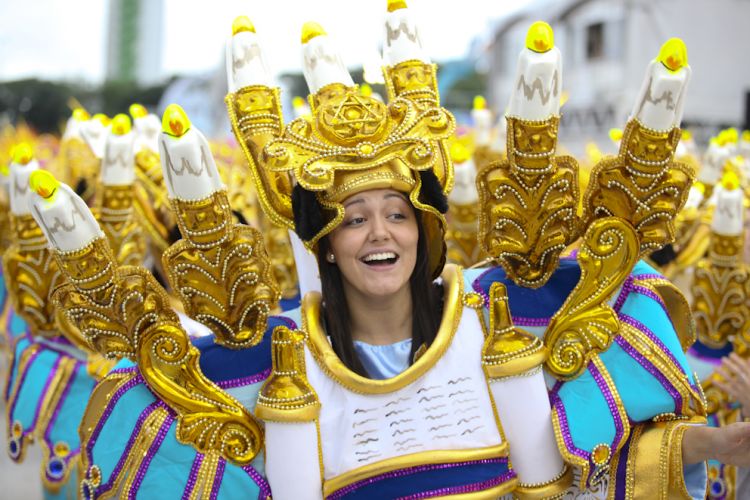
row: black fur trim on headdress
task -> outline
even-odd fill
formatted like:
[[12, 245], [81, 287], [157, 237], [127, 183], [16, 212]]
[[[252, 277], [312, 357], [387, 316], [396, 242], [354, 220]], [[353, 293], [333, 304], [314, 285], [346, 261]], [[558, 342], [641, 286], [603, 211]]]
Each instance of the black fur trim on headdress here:
[[447, 197], [443, 192], [442, 188], [438, 179], [434, 173], [430, 170], [420, 171], [421, 183], [420, 201], [425, 204], [429, 204], [443, 214], [447, 213], [449, 205]]
[[310, 241], [325, 227], [326, 223], [322, 208], [317, 199], [315, 193], [304, 189], [298, 184], [293, 188], [292, 195], [292, 206], [294, 219], [295, 231], [300, 238], [304, 241]]

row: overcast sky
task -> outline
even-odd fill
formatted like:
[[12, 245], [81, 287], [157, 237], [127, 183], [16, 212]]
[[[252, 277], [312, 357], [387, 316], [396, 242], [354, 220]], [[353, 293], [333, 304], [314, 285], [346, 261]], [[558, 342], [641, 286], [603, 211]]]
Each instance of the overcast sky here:
[[[163, 75], [190, 74], [214, 70], [223, 63], [224, 45], [235, 16], [244, 14], [252, 19], [268, 53], [271, 69], [276, 72], [300, 69], [299, 41], [301, 25], [307, 20], [318, 21], [339, 44], [345, 64], [355, 67], [375, 58], [382, 36], [386, 0], [214, 0], [164, 0], [163, 52], [162, 59]], [[105, 71], [107, 0], [0, 0], [0, 81], [31, 77], [102, 82]], [[487, 33], [490, 22], [526, 4], [530, 0], [407, 0], [409, 7], [417, 11], [423, 44], [437, 61], [465, 56], [473, 38]]]

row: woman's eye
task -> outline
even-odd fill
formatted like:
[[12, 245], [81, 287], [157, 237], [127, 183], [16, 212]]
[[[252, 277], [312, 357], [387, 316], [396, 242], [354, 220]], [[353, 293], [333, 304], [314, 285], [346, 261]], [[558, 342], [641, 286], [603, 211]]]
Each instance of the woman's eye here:
[[388, 216], [392, 219], [397, 220], [402, 220], [406, 219], [405, 215], [404, 215], [400, 213], [395, 213]]
[[364, 217], [354, 217], [350, 219], [349, 219], [346, 224], [348, 226], [358, 225], [363, 224], [365, 220]]

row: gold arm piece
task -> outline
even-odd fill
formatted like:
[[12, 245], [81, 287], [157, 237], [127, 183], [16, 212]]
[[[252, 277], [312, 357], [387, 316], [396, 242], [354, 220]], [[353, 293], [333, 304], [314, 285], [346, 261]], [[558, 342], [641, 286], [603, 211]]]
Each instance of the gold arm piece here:
[[239, 402], [204, 376], [198, 364], [200, 353], [190, 342], [175, 313], [170, 309], [168, 296], [148, 271], [139, 267], [118, 267], [105, 238], [98, 238], [83, 249], [67, 253], [56, 252], [55, 256], [59, 266], [69, 283], [57, 289], [53, 298], [56, 306], [64, 310], [69, 319], [76, 324], [91, 345], [108, 358], [126, 357], [136, 362], [149, 388], [177, 413], [177, 438], [204, 453], [216, 450], [226, 459], [240, 465], [249, 463], [262, 446], [262, 432], [257, 423]]
[[262, 154], [266, 145], [282, 133], [283, 123], [279, 89], [262, 86], [248, 86], [226, 96], [225, 100], [233, 132], [244, 153], [264, 211], [274, 224], [293, 229], [293, 217], [291, 203], [291, 180], [287, 172], [272, 172], [267, 170]]
[[[49, 338], [56, 336], [61, 332], [57, 329], [55, 318], [55, 309], [50, 296], [55, 287], [63, 282], [56, 262], [47, 247], [47, 240], [36, 222], [31, 215], [10, 215], [12, 244], [3, 255], [3, 271], [8, 289], [8, 294], [15, 311], [27, 322], [33, 334]], [[76, 338], [70, 338], [75, 343]]]
[[169, 246], [169, 231], [176, 224], [167, 195], [167, 190], [165, 184], [158, 154], [148, 149], [143, 149], [135, 155], [136, 181], [134, 185], [134, 208], [151, 242], [158, 250], [159, 255]]
[[317, 395], [307, 380], [306, 374], [304, 350], [305, 341], [304, 334], [298, 331], [293, 331], [283, 326], [279, 326], [274, 329], [272, 336], [272, 373], [262, 387], [258, 397], [255, 413], [258, 418], [267, 421], [286, 422], [290, 423], [299, 422], [313, 422], [319, 417], [320, 405]]
[[592, 356], [607, 349], [620, 327], [616, 314], [607, 302], [615, 291], [624, 281], [638, 260], [638, 239], [635, 231], [626, 221], [612, 216], [594, 221], [585, 234], [578, 255], [581, 272], [579, 282], [550, 322], [545, 334], [544, 342], [551, 353], [546, 366], [557, 379], [568, 380], [577, 377], [586, 367]]
[[676, 232], [674, 221], [686, 202], [695, 174], [688, 165], [673, 160], [674, 152], [681, 135], [680, 129], [676, 127], [668, 131], [658, 131], [646, 128], [635, 119], [630, 119], [624, 132], [618, 156], [603, 159], [592, 170], [590, 181], [584, 196], [584, 224], [589, 225], [595, 218], [614, 216], [626, 220], [636, 229], [640, 243], [640, 254], [644, 255], [674, 241]]
[[280, 292], [273, 276], [270, 260], [266, 252], [262, 236], [257, 230], [240, 224], [234, 224], [226, 192], [219, 191], [204, 199], [196, 201], [171, 200], [184, 239], [171, 246], [163, 255], [162, 259], [171, 285], [184, 305], [186, 314], [210, 328], [215, 335], [217, 343], [233, 348], [245, 348], [255, 345], [262, 340], [266, 329], [268, 316], [278, 303]]
[[479, 242], [485, 252], [499, 261], [510, 278], [521, 287], [538, 288], [546, 283], [558, 265], [559, 257], [566, 247], [578, 237], [579, 225], [576, 213], [579, 192], [578, 183], [578, 166], [573, 158], [553, 156], [556, 148], [559, 118], [553, 117], [544, 121], [534, 122], [508, 117], [508, 159], [502, 162], [489, 164], [477, 174], [477, 188], [480, 202]]
[[102, 230], [107, 238], [119, 265], [137, 265], [142, 264], [146, 249], [146, 243], [143, 232], [133, 210], [134, 187], [130, 185], [122, 185], [120, 186], [101, 186], [101, 201], [97, 219]]
[[488, 379], [497, 379], [522, 374], [543, 364], [547, 358], [547, 351], [541, 340], [532, 334], [521, 329], [513, 326], [505, 285], [499, 282], [494, 282], [490, 289], [490, 334], [485, 340], [482, 352], [482, 365]]

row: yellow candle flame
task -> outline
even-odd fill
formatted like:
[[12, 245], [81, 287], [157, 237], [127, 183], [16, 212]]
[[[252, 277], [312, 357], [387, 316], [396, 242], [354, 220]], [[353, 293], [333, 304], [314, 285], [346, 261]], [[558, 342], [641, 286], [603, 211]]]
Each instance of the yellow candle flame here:
[[112, 121], [112, 125], [111, 129], [114, 134], [119, 136], [128, 134], [131, 130], [131, 122], [129, 117], [125, 114], [120, 113], [115, 116]]
[[18, 144], [13, 148], [11, 153], [12, 161], [17, 164], [26, 165], [32, 160], [34, 156], [32, 147], [26, 142], [23, 142]]
[[245, 32], [256, 33], [254, 25], [248, 17], [243, 15], [235, 18], [232, 24], [232, 34], [233, 36], [241, 32]]
[[551, 50], [554, 46], [554, 33], [551, 27], [548, 23], [541, 21], [537, 21], [532, 24], [527, 31], [526, 42], [526, 47], [534, 52], [543, 53]]
[[187, 133], [191, 126], [191, 123], [187, 115], [182, 107], [176, 104], [170, 104], [165, 111], [162, 120], [162, 129], [165, 133], [174, 137], [180, 137]]
[[308, 43], [310, 40], [318, 36], [325, 35], [327, 34], [321, 25], [316, 22], [309, 21], [304, 24], [302, 28], [301, 43], [304, 44]]
[[404, 9], [407, 8], [407, 3], [403, 0], [388, 0], [387, 5], [387, 11], [389, 12], [393, 12], [400, 9]]
[[30, 188], [40, 196], [50, 202], [53, 201], [58, 187], [59, 187], [59, 183], [51, 173], [45, 170], [36, 170], [30, 175], [29, 180]]
[[129, 108], [129, 112], [133, 119], [142, 118], [146, 117], [148, 114], [147, 108], [139, 103], [132, 103]]
[[678, 38], [671, 38], [662, 45], [657, 58], [666, 68], [673, 72], [677, 71], [688, 64], [687, 50], [684, 42]]

